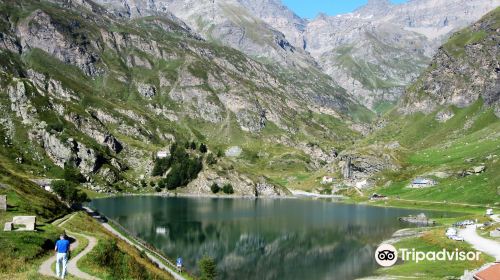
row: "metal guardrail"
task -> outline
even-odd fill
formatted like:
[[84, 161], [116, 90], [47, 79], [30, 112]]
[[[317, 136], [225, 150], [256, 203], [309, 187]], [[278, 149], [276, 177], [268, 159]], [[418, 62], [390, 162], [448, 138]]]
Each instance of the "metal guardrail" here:
[[173, 268], [176, 269], [176, 266], [173, 261], [172, 261], [165, 256], [155, 248], [145, 241], [138, 237], [134, 234], [125, 228], [116, 221], [107, 217], [108, 223], [112, 223], [114, 227], [116, 227], [121, 231], [127, 234], [127, 237], [141, 246], [153, 253], [162, 260], [164, 261]]

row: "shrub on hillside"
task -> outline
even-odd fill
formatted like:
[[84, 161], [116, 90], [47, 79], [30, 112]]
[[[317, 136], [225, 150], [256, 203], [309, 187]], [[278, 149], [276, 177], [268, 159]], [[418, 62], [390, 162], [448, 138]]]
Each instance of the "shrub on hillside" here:
[[86, 182], [86, 180], [84, 176], [82, 175], [78, 169], [74, 167], [70, 164], [66, 164], [64, 168], [64, 172], [63, 174], [64, 180], [76, 183], [81, 183]]
[[206, 153], [208, 150], [206, 145], [202, 143], [201, 142], [199, 149], [201, 153]]
[[217, 275], [216, 266], [215, 260], [213, 258], [206, 256], [205, 256], [199, 261], [198, 265], [200, 270], [200, 280], [211, 280], [216, 279]]
[[215, 157], [212, 153], [209, 153], [206, 158], [206, 161], [208, 165], [212, 165], [217, 163], [217, 159]]
[[197, 149], [197, 145], [196, 142], [192, 141], [190, 144], [190, 149], [192, 150], [196, 150]]
[[233, 186], [230, 184], [229, 183], [225, 184], [222, 188], [222, 191], [226, 194], [233, 194], [234, 192]]
[[170, 158], [156, 158], [154, 162], [154, 166], [152, 172], [152, 176], [161, 176], [167, 171], [170, 166]]
[[211, 188], [212, 193], [216, 194], [217, 193], [220, 191], [220, 188], [217, 183], [213, 183], [210, 188]]
[[70, 181], [60, 180], [61, 181], [56, 181], [51, 185], [52, 189], [62, 200], [66, 202], [71, 206], [76, 205], [80, 205], [85, 202], [89, 201], [87, 194], [82, 191], [78, 189], [76, 184]]

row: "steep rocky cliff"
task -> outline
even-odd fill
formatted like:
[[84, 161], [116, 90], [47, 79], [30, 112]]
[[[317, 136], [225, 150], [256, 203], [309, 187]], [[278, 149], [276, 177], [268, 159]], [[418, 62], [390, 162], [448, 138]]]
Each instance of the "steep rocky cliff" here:
[[384, 111], [389, 103], [396, 103], [406, 87], [423, 71], [438, 48], [454, 32], [476, 21], [482, 16], [499, 5], [500, 1], [484, 0], [421, 0], [395, 5], [386, 0], [374, 0], [352, 13], [332, 17], [321, 15], [307, 23], [305, 34], [306, 48], [321, 66], [323, 70], [335, 79], [341, 86], [354, 95], [364, 104], [377, 111]]
[[[345, 143], [359, 135], [348, 127], [355, 121], [369, 118], [369, 113], [328, 77], [314, 69], [305, 69], [300, 72], [275, 65], [263, 64], [234, 49], [205, 41], [174, 16], [167, 13], [133, 19], [119, 17], [91, 1], [0, 1], [0, 131], [3, 142], [0, 154], [2, 158], [35, 177], [60, 176], [62, 168], [73, 164], [84, 175], [91, 186], [103, 189], [125, 189], [137, 187], [139, 181], [151, 175], [153, 155], [178, 140], [206, 142], [214, 153], [234, 143], [247, 145], [279, 136], [286, 136], [292, 139], [286, 149], [294, 150], [294, 144], [312, 141]], [[226, 174], [238, 174], [239, 170], [234, 170]], [[255, 189], [260, 185], [251, 183]], [[278, 145], [269, 141], [269, 146]]]
[[396, 5], [387, 0], [370, 0], [367, 4], [352, 13], [335, 16], [320, 15], [313, 19], [302, 19], [289, 9], [279, 0], [217, 0], [187, 1], [169, 0], [135, 1], [99, 0], [99, 2], [115, 11], [118, 15], [135, 18], [151, 15], [164, 15], [169, 18], [175, 15], [206, 39], [235, 48], [253, 57], [272, 63], [277, 62], [288, 67], [314, 68], [326, 73], [364, 105], [377, 112], [385, 111], [398, 101], [405, 88], [417, 77], [426, 66], [437, 49], [454, 32], [476, 21], [482, 16], [500, 4], [500, 0], [415, 0]]
[[[301, 44], [297, 46], [295, 42], [300, 41], [300, 35], [288, 39], [287, 24], [278, 25], [284, 29], [278, 29], [269, 24], [276, 15], [273, 11], [283, 6], [277, 1], [208, 0], [157, 0], [149, 1], [143, 0], [137, 1], [97, 0], [102, 4], [114, 11], [121, 16], [134, 18], [152, 15], [168, 15], [173, 14], [185, 22], [205, 39], [217, 42], [237, 49], [253, 57], [278, 62], [284, 65], [291, 66], [311, 67], [315, 65], [314, 61], [304, 50]], [[300, 22], [299, 18], [295, 16], [294, 21]], [[293, 17], [293, 12], [287, 15]]]
[[[500, 51], [498, 43], [500, 39], [500, 8], [498, 8], [473, 25], [454, 34], [447, 43], [440, 47], [433, 59], [430, 66], [420, 78], [410, 87], [401, 102], [400, 112], [408, 113], [420, 112], [429, 113], [441, 106], [453, 105], [462, 108], [469, 106], [481, 98], [486, 106], [494, 107], [496, 115], [500, 117]], [[442, 114], [443, 120], [447, 120], [446, 114]]]

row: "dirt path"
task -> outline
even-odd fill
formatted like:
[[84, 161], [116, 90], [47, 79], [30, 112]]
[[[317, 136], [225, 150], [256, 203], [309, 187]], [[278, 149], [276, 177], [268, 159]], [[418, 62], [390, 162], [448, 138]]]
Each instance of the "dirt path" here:
[[495, 257], [497, 261], [500, 261], [500, 243], [493, 240], [487, 239], [482, 237], [477, 234], [476, 229], [476, 225], [470, 225], [464, 229], [460, 230], [459, 235], [463, 237], [465, 241], [472, 245], [475, 249], [491, 256]]
[[[70, 274], [78, 278], [86, 280], [101, 280], [98, 278], [90, 275], [80, 270], [77, 266], [77, 262], [83, 257], [89, 253], [97, 244], [97, 240], [93, 237], [82, 234], [78, 234], [73, 232], [67, 231], [69, 237], [73, 238], [75, 241], [70, 246], [70, 250], [74, 251], [79, 245], [78, 239], [74, 236], [79, 236], [87, 239], [88, 243], [87, 247], [77, 255], [69, 259], [67, 266], [67, 274]], [[39, 268], [38, 272], [43, 275], [53, 277], [57, 277], [52, 269], [52, 265], [56, 262], [56, 258], [55, 254], [43, 262]], [[53, 223], [60, 227], [61, 227], [75, 215], [75, 213], [67, 218], [63, 218], [58, 220]]]
[[97, 244], [97, 239], [93, 237], [82, 234], [77, 234], [72, 232], [68, 232], [73, 235], [77, 235], [87, 239], [88, 240], [88, 244], [86, 248], [76, 256], [70, 259], [67, 266], [68, 273], [73, 275], [79, 278], [87, 280], [99, 280], [99, 278], [90, 275], [80, 270], [77, 266], [77, 262], [83, 257], [89, 253]]
[[[43, 262], [39, 269], [39, 273], [46, 276], [57, 277], [55, 273], [52, 269], [52, 265], [56, 262], [56, 257], [54, 252], [54, 255], [50, 257], [50, 258]], [[76, 241], [70, 244], [70, 250], [74, 250], [78, 247], [79, 243], [77, 239], [74, 240]]]

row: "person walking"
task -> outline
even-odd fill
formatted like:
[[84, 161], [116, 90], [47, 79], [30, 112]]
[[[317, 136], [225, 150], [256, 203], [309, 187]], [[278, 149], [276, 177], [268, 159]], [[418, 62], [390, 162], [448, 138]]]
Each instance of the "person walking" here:
[[[56, 243], [55, 247], [56, 255], [56, 274], [58, 278], [64, 279], [66, 272], [67, 263], [69, 258], [70, 244], [69, 239], [68, 241], [65, 235], [66, 234], [61, 234], [59, 239]], [[61, 268], [62, 265], [62, 270]]]

